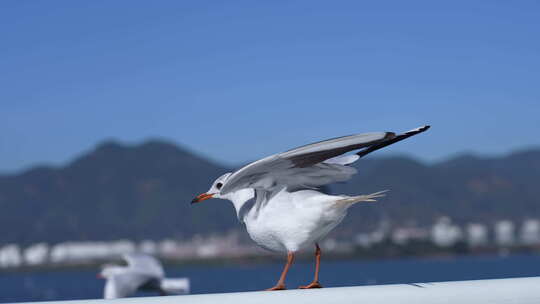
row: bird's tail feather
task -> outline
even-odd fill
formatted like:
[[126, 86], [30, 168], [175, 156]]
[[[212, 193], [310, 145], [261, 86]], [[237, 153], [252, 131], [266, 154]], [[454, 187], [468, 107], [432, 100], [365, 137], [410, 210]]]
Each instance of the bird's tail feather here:
[[160, 289], [162, 293], [166, 295], [183, 294], [189, 294], [190, 292], [190, 280], [187, 278], [165, 278], [161, 280]]
[[377, 198], [384, 197], [386, 192], [390, 190], [384, 190], [382, 191], [381, 191], [366, 195], [361, 195], [349, 197], [344, 198], [337, 201], [336, 202], [340, 204], [352, 204], [362, 202], [375, 202]]

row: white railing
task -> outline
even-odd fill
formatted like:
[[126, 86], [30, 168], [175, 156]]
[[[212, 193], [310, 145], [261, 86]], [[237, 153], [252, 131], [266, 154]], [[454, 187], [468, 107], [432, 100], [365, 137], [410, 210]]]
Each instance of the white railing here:
[[344, 287], [302, 290], [246, 292], [179, 296], [130, 298], [111, 300], [86, 300], [51, 302], [39, 302], [43, 304], [84, 304], [185, 304], [189, 303], [204, 304], [249, 304], [253, 303], [284, 304], [354, 303], [375, 304], [405, 304], [409, 303], [424, 304], [540, 304], [540, 277], [521, 278], [427, 283], [349, 287]]

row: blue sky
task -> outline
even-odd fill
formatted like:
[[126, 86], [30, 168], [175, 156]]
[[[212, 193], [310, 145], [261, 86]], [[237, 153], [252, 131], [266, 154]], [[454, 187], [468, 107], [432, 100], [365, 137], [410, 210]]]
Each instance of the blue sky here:
[[317, 140], [354, 133], [380, 130], [403, 131], [428, 123], [433, 126], [430, 132], [394, 146], [381, 153], [405, 153], [427, 161], [436, 161], [464, 151], [495, 155], [540, 144], [540, 49], [540, 3], [536, 1], [275, 1], [4, 1], [0, 2], [0, 159], [0, 172], [15, 172], [37, 164], [62, 165], [104, 140], [114, 139], [133, 145], [155, 137], [172, 141], [220, 162], [236, 164]]

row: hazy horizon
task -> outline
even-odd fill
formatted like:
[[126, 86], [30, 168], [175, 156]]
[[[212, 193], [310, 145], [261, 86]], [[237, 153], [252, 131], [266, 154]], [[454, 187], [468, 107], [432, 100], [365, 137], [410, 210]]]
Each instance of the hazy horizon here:
[[[125, 147], [132, 148], [151, 142], [159, 142], [173, 145], [189, 153], [192, 153], [215, 164], [232, 169], [237, 168], [249, 162], [258, 160], [254, 158], [236, 162], [227, 162], [227, 160], [221, 160], [218, 158], [214, 158], [202, 151], [197, 151], [187, 145], [177, 142], [173, 140], [161, 137], [151, 137], [137, 141], [125, 141], [113, 138], [106, 138], [96, 143], [87, 149], [82, 150], [62, 161], [52, 162], [37, 162], [24, 167], [12, 170], [0, 170], [0, 175], [6, 176], [19, 174], [38, 167], [62, 168], [68, 165], [75, 161], [80, 157], [90, 153], [102, 145], [114, 143]], [[431, 165], [443, 162], [463, 156], [472, 156], [482, 158], [498, 158], [507, 156], [516, 153], [535, 150], [540, 150], [540, 145], [530, 145], [500, 153], [480, 153], [473, 151], [459, 151], [442, 157], [437, 159], [424, 159], [413, 153], [405, 152], [392, 152], [393, 146], [378, 151], [368, 156], [368, 158], [387, 157], [400, 157], [402, 156], [410, 158], [425, 164]], [[266, 156], [284, 151], [272, 151]]]

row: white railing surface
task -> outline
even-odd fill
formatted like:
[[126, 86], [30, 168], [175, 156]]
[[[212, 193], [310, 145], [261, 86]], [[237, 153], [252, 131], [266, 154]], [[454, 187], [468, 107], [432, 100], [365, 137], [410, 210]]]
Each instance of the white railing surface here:
[[129, 298], [110, 300], [87, 300], [44, 302], [38, 303], [77, 304], [171, 304], [185, 304], [189, 303], [204, 304], [249, 304], [253, 303], [286, 304], [362, 303], [369, 304], [404, 304], [408, 303], [423, 304], [518, 304], [540, 304], [540, 277], [521, 278], [445, 282], [387, 285], [380, 285], [353, 287], [341, 287], [305, 290], [267, 291], [193, 295], [180, 296], [148, 297]]

